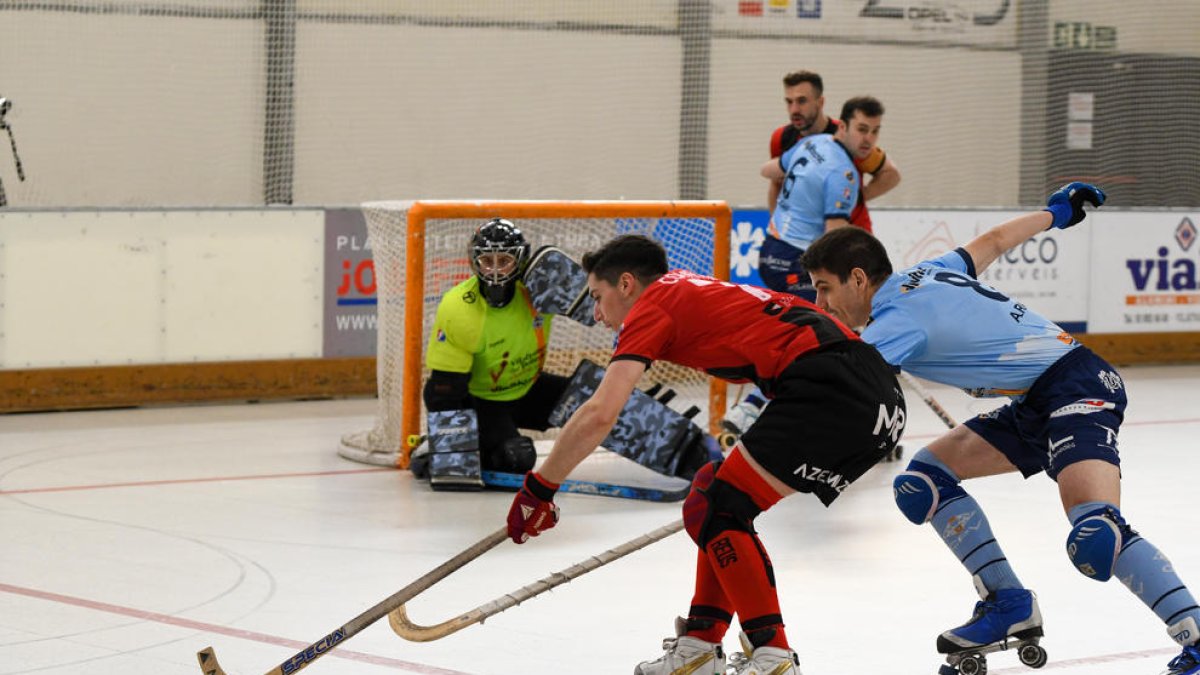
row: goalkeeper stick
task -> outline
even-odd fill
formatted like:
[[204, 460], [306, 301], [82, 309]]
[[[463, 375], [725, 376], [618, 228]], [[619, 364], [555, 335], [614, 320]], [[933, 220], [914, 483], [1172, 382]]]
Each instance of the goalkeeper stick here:
[[[502, 527], [410, 584], [296, 654], [266, 673], [266, 675], [281, 675], [294, 673], [306, 667], [396, 608], [402, 608], [404, 604], [438, 582], [508, 538], [507, 527]], [[204, 675], [226, 675], [217, 660], [213, 649], [210, 645], [196, 654]]]
[[951, 429], [955, 428], [957, 424], [953, 418], [949, 414], [933, 397], [918, 380], [905, 371], [900, 371], [900, 377], [921, 397], [924, 402], [939, 418], [944, 423]]
[[398, 636], [410, 641], [423, 642], [437, 640], [474, 624], [482, 622], [490, 617], [640, 549], [683, 529], [683, 520], [678, 520], [544, 578], [444, 622], [428, 626], [416, 624], [410, 621], [404, 605], [397, 607], [389, 613], [389, 623]]

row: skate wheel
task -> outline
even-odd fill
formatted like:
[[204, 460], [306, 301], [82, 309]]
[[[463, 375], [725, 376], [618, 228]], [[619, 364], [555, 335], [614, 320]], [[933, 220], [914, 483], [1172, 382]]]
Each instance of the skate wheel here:
[[1035, 669], [1043, 667], [1047, 662], [1048, 658], [1045, 649], [1036, 644], [1028, 644], [1021, 647], [1018, 652], [1018, 657], [1022, 664]]
[[728, 432], [723, 432], [717, 436], [717, 441], [723, 452], [729, 452], [739, 439], [735, 434]]
[[971, 655], [963, 658], [958, 664], [959, 672], [963, 675], [986, 675], [987, 671], [987, 665], [985, 660], [980, 656]]

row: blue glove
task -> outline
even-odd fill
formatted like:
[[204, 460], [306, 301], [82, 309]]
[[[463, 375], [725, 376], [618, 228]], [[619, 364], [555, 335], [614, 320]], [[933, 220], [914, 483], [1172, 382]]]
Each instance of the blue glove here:
[[1097, 207], [1105, 203], [1106, 195], [1100, 188], [1084, 182], [1071, 182], [1051, 194], [1047, 201], [1047, 206], [1044, 210], [1049, 212], [1053, 215], [1052, 228], [1064, 229], [1075, 225], [1082, 221], [1086, 215], [1083, 207], [1085, 202]]

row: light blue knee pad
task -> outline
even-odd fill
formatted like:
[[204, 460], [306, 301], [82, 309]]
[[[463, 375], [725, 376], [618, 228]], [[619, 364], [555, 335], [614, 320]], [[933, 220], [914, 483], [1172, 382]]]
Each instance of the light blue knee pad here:
[[929, 522], [935, 513], [942, 504], [965, 495], [965, 491], [959, 486], [959, 479], [932, 453], [923, 447], [914, 457], [904, 471], [895, 478], [893, 484], [895, 501], [903, 515], [913, 523], [919, 525]]
[[1074, 525], [1067, 538], [1066, 547], [1068, 556], [1078, 571], [1087, 577], [1103, 582], [1111, 578], [1124, 541], [1134, 533], [1122, 517], [1117, 506], [1104, 502], [1089, 502], [1072, 508], [1069, 515]]

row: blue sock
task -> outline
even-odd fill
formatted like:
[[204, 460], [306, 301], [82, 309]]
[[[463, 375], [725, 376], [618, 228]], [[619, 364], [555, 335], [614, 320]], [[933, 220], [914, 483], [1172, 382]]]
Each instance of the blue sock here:
[[[1166, 624], [1170, 626], [1190, 616], [1200, 624], [1200, 609], [1192, 595], [1175, 572], [1169, 560], [1152, 544], [1130, 529], [1122, 520], [1124, 538], [1115, 564], [1114, 575]], [[1073, 525], [1091, 513], [1108, 507], [1119, 515], [1121, 511], [1107, 502], [1087, 502], [1074, 507], [1067, 513]]]
[[959, 478], [928, 449], [923, 448], [914, 457], [908, 471], [920, 471], [930, 476], [938, 486], [940, 503], [930, 522], [935, 530], [972, 576], [989, 594], [997, 590], [1023, 588], [993, 535], [987, 518], [976, 500], [961, 488]]

